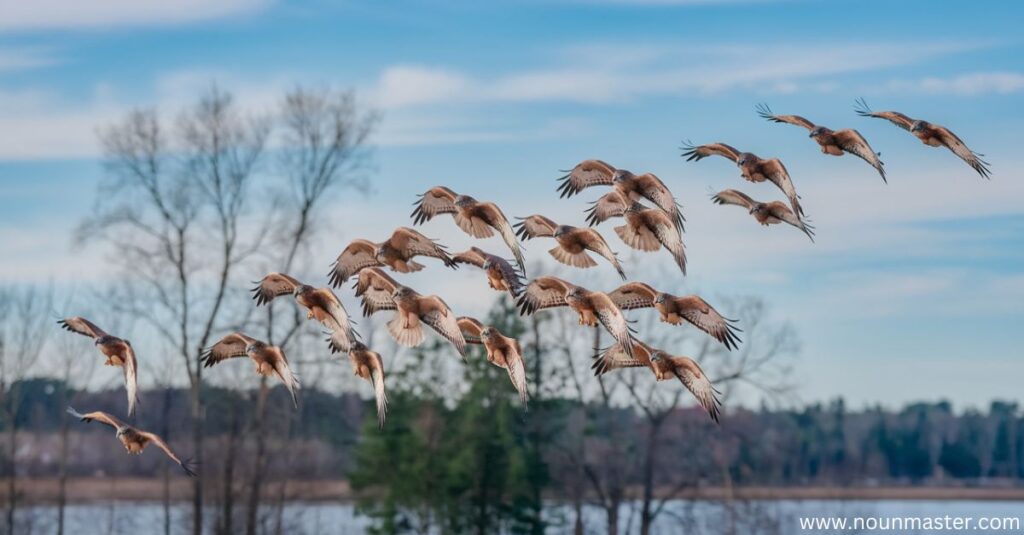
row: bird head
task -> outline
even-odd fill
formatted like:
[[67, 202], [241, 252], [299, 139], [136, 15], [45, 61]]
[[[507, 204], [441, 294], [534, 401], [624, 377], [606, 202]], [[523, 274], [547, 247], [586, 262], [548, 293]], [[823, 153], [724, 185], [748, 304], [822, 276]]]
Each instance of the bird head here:
[[354, 340], [350, 342], [350, 352], [355, 352], [367, 350], [367, 346], [360, 341]]
[[495, 328], [488, 326], [481, 330], [481, 336], [487, 338], [491, 337], [495, 332]]
[[255, 353], [260, 351], [266, 347], [265, 343], [257, 340], [247, 345], [246, 350], [245, 348], [246, 353]]
[[118, 427], [120, 428], [117, 428], [115, 436], [118, 438], [120, 438], [126, 434], [127, 432], [127, 428], [123, 427]]
[[583, 288], [579, 287], [574, 287], [566, 294], [566, 298], [573, 298], [573, 299], [582, 297], [583, 293]]
[[394, 291], [392, 295], [393, 299], [402, 299], [410, 296], [413, 294], [413, 290], [411, 288], [404, 286], [398, 286]]
[[555, 229], [554, 236], [559, 237], [564, 235], [571, 231], [573, 227], [566, 225], [560, 225]]
[[314, 290], [313, 287], [305, 284], [301, 284], [296, 286], [294, 293], [296, 296], [310, 292]]
[[751, 208], [749, 212], [751, 214], [759, 213], [760, 212], [764, 211], [765, 207], [765, 203], [755, 203]]
[[926, 121], [921, 120], [917, 120], [912, 123], [910, 130], [912, 132], [916, 132], [925, 130], [929, 125]]
[[739, 154], [737, 158], [737, 164], [742, 166], [754, 161], [755, 157], [752, 153], [744, 152]]
[[613, 177], [613, 183], [622, 183], [628, 181], [633, 175], [629, 170], [619, 169], [614, 172]]
[[652, 351], [649, 358], [652, 363], [658, 362], [662, 359], [661, 352], [659, 351]]
[[825, 127], [820, 126], [816, 126], [816, 127], [812, 129], [809, 135], [809, 137], [816, 137], [825, 134]]
[[633, 213], [639, 213], [645, 210], [644, 205], [639, 202], [634, 201], [626, 210], [626, 212]]
[[466, 195], [459, 195], [454, 199], [454, 204], [459, 207], [464, 207], [477, 202], [473, 197]]
[[100, 337], [99, 337], [94, 340], [94, 345], [102, 345], [113, 342], [117, 340], [117, 338], [111, 335], [105, 335]]
[[483, 264], [482, 268], [485, 270], [489, 270], [495, 267], [495, 263], [493, 259], [487, 258]]
[[655, 298], [654, 301], [655, 304], [662, 304], [666, 302], [668, 298], [668, 294], [664, 293], [658, 293]]

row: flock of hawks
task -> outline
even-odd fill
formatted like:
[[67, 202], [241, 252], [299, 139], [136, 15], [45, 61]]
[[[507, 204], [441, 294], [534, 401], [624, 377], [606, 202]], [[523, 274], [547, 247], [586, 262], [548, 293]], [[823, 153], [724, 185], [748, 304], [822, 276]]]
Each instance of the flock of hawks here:
[[[467, 344], [483, 345], [490, 363], [505, 369], [524, 406], [529, 396], [523, 352], [518, 341], [471, 317], [457, 316], [441, 297], [421, 294], [388, 275], [382, 268], [405, 274], [425, 269], [415, 257], [433, 257], [452, 269], [466, 263], [484, 270], [490, 288], [511, 295], [523, 316], [554, 307], [569, 307], [578, 314], [580, 325], [604, 327], [616, 342], [596, 356], [592, 367], [596, 375], [627, 367], [648, 367], [658, 380], [679, 379], [716, 423], [719, 418], [719, 394], [696, 362], [686, 356], [675, 356], [637, 340], [623, 310], [656, 308], [662, 321], [674, 325], [691, 324], [732, 350], [740, 342], [735, 324], [697, 295], [677, 296], [662, 292], [643, 282], [629, 282], [609, 293], [593, 291], [552, 276], [540, 276], [525, 284], [525, 263], [519, 241], [551, 237], [556, 245], [548, 251], [559, 263], [578, 268], [596, 267], [592, 252], [609, 262], [625, 281], [626, 275], [615, 253], [594, 226], [620, 216], [625, 223], [613, 229], [627, 246], [642, 251], [667, 250], [684, 275], [687, 269], [682, 237], [684, 218], [675, 197], [661, 180], [651, 173], [636, 175], [598, 160], [585, 160], [561, 178], [557, 190], [565, 199], [593, 186], [609, 186], [613, 189], [592, 203], [586, 214], [587, 228], [560, 224], [538, 213], [519, 219], [514, 226], [495, 203], [479, 201], [440, 185], [420, 194], [411, 215], [416, 226], [448, 213], [460, 229], [475, 238], [489, 238], [497, 232], [514, 255], [514, 262], [476, 247], [451, 256], [442, 245], [411, 228], [399, 227], [383, 242], [355, 239], [339, 254], [329, 274], [329, 287], [311, 287], [284, 273], [268, 273], [252, 291], [257, 307], [288, 294], [330, 333], [329, 350], [347, 354], [355, 375], [373, 384], [380, 427], [384, 425], [387, 407], [383, 358], [360, 341], [344, 307], [333, 290], [355, 276], [355, 295], [361, 299], [364, 315], [394, 311], [387, 330], [398, 344], [411, 348], [425, 341], [424, 324], [446, 339], [464, 359]], [[683, 156], [692, 161], [715, 155], [733, 160], [747, 182], [771, 181], [789, 201], [759, 202], [739, 190], [727, 189], [712, 196], [714, 203], [741, 205], [764, 226], [783, 222], [798, 228], [813, 240], [813, 227], [807, 223], [793, 181], [779, 158], [765, 159], [720, 142], [696, 146], [686, 143]], [[249, 357], [258, 375], [277, 375], [296, 402], [299, 383], [282, 349], [236, 331], [207, 349], [201, 359], [206, 368], [237, 357]], [[756, 109], [766, 120], [805, 127], [824, 153], [837, 156], [850, 153], [868, 162], [886, 180], [882, 161], [860, 133], [852, 129], [832, 130], [796, 115], [775, 115], [763, 104]], [[137, 360], [130, 341], [109, 334], [82, 317], [71, 317], [58, 322], [66, 329], [92, 338], [109, 365], [122, 367], [128, 400], [128, 416], [133, 417], [137, 403]], [[891, 111], [872, 112], [861, 99], [856, 108], [858, 115], [885, 119], [912, 133], [926, 145], [947, 148], [987, 179], [989, 165], [947, 128]], [[139, 429], [101, 411], [81, 414], [70, 407], [68, 412], [86, 422], [96, 420], [112, 426], [128, 453], [139, 453], [152, 442], [191, 475], [190, 462], [179, 459], [159, 436]]]

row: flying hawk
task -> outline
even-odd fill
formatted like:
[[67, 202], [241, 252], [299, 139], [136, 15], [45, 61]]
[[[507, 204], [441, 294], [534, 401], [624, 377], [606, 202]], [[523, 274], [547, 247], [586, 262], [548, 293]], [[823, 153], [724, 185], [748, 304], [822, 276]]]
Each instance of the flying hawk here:
[[551, 237], [555, 239], [558, 245], [550, 250], [549, 254], [561, 263], [574, 267], [589, 268], [596, 266], [596, 261], [585, 252], [593, 251], [609, 261], [624, 280], [626, 276], [615, 254], [604, 239], [596, 230], [588, 228], [581, 228], [565, 225], [558, 225], [550, 219], [541, 215], [532, 215], [525, 218], [517, 218], [516, 229], [519, 236], [524, 240], [540, 237]]
[[504, 335], [495, 327], [484, 325], [476, 319], [469, 317], [460, 317], [457, 322], [467, 343], [483, 345], [486, 350], [488, 361], [497, 366], [506, 370], [510, 380], [517, 391], [521, 401], [525, 406], [529, 398], [526, 375], [526, 370], [521, 348], [518, 340]]
[[622, 310], [630, 310], [644, 308], [655, 308], [660, 314], [660, 321], [674, 325], [679, 325], [686, 321], [725, 345], [727, 349], [735, 349], [741, 341], [736, 332], [743, 332], [735, 326], [736, 321], [723, 316], [702, 298], [696, 295], [678, 296], [656, 290], [651, 286], [641, 282], [630, 282], [619, 287], [607, 295]]
[[175, 462], [181, 467], [188, 476], [193, 477], [197, 475], [191, 468], [190, 460], [183, 461], [177, 457], [164, 440], [156, 434], [144, 431], [124, 423], [110, 414], [100, 411], [83, 414], [79, 413], [69, 406], [66, 411], [73, 416], [85, 422], [98, 421], [111, 426], [116, 430], [116, 436], [130, 454], [141, 454], [145, 447], [151, 443], [155, 445], [162, 450]]
[[331, 332], [332, 343], [346, 352], [357, 335], [352, 327], [346, 310], [341, 302], [330, 288], [316, 288], [302, 283], [289, 275], [273, 272], [264, 277], [252, 291], [257, 306], [264, 305], [279, 296], [292, 294], [299, 305], [307, 309], [307, 319], [315, 319]]
[[683, 274], [686, 275], [686, 256], [681, 234], [672, 224], [667, 214], [660, 210], [649, 208], [638, 202], [633, 202], [631, 206], [624, 210], [625, 225], [614, 227], [615, 231], [622, 241], [632, 248], [646, 252], [656, 251], [663, 247], [672, 254], [673, 259]]
[[814, 240], [814, 227], [807, 222], [797, 217], [790, 208], [780, 201], [774, 201], [766, 203], [754, 200], [740, 191], [732, 189], [726, 189], [712, 196], [712, 201], [721, 205], [731, 204], [744, 207], [764, 226], [780, 223], [784, 222], [797, 228], [804, 232], [813, 243]]
[[214, 345], [206, 349], [201, 357], [204, 367], [211, 367], [227, 359], [239, 357], [248, 357], [254, 362], [256, 373], [262, 376], [277, 375], [288, 390], [293, 400], [293, 404], [297, 407], [297, 391], [300, 385], [289, 365], [287, 358], [281, 349], [239, 332], [235, 332], [224, 337]]
[[645, 198], [667, 213], [678, 231], [682, 232], [685, 219], [681, 212], [681, 207], [665, 184], [656, 175], [649, 173], [636, 175], [629, 171], [615, 168], [603, 161], [594, 159], [581, 162], [565, 175], [559, 179], [561, 183], [557, 189], [561, 198], [570, 197], [591, 186], [611, 186], [630, 203]]
[[139, 399], [137, 383], [137, 375], [138, 367], [135, 353], [129, 341], [109, 334], [85, 318], [76, 316], [63, 319], [57, 322], [66, 330], [92, 338], [99, 352], [107, 357], [104, 365], [122, 367], [128, 402], [128, 417], [134, 417]]
[[951, 131], [945, 127], [927, 122], [923, 120], [913, 119], [899, 112], [889, 111], [873, 112], [863, 99], [858, 99], [855, 111], [861, 116], [885, 119], [899, 127], [910, 132], [925, 144], [934, 147], [946, 147], [986, 179], [990, 177], [989, 163], [982, 159], [984, 155], [974, 152], [957, 136]]
[[425, 267], [411, 259], [417, 256], [426, 256], [440, 259], [448, 267], [455, 267], [453, 260], [442, 246], [415, 230], [405, 227], [400, 227], [394, 231], [388, 239], [383, 242], [377, 243], [362, 239], [353, 240], [340, 254], [335, 261], [329, 274], [330, 285], [337, 287], [366, 267], [387, 266], [396, 272], [405, 273], [420, 271]]
[[[386, 418], [388, 403], [385, 387], [385, 376], [383, 362], [380, 354], [371, 350], [360, 342], [356, 341], [351, 346], [348, 352], [348, 357], [355, 375], [373, 384], [378, 420], [378, 428], [382, 429]], [[338, 352], [337, 348], [332, 343], [331, 348], [332, 352]]]
[[521, 292], [524, 286], [519, 271], [509, 262], [503, 258], [486, 252], [477, 247], [472, 247], [465, 251], [457, 254], [452, 258], [456, 264], [469, 264], [483, 269], [486, 273], [489, 286], [493, 289], [500, 291], [506, 291], [515, 299]]
[[887, 182], [882, 162], [879, 158], [880, 154], [875, 152], [864, 138], [858, 131], [851, 129], [843, 129], [834, 131], [824, 126], [816, 125], [803, 117], [795, 115], [773, 115], [769, 107], [761, 103], [757, 108], [759, 115], [767, 120], [778, 123], [787, 123], [805, 128], [810, 132], [809, 137], [815, 140], [819, 145], [823, 153], [841, 157], [845, 153], [850, 153], [864, 160], [877, 170], [884, 182]]

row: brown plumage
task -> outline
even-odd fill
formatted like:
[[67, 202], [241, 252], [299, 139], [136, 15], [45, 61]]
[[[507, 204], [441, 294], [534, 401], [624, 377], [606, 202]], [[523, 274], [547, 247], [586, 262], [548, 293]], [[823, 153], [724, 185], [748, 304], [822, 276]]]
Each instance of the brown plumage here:
[[447, 213], [452, 215], [458, 227], [475, 238], [488, 238], [494, 235], [493, 230], [497, 231], [510, 249], [521, 269], [525, 274], [525, 262], [523, 254], [509, 221], [497, 205], [491, 202], [481, 202], [467, 195], [459, 195], [447, 187], [439, 186], [428, 190], [414, 203], [415, 207], [411, 215], [416, 225], [431, 220], [434, 216]]
[[524, 241], [539, 237], [551, 237], [555, 239], [558, 245], [548, 253], [561, 263], [574, 267], [583, 268], [590, 268], [597, 265], [596, 261], [585, 252], [591, 250], [609, 261], [624, 280], [626, 276], [615, 254], [605, 240], [596, 230], [588, 228], [581, 228], [565, 225], [558, 225], [550, 219], [541, 215], [533, 215], [525, 218], [517, 218], [516, 229], [518, 234]]
[[95, 420], [113, 427], [116, 431], [116, 436], [129, 453], [139, 455], [150, 443], [163, 450], [166, 455], [181, 467], [188, 476], [193, 477], [197, 474], [192, 470], [190, 460], [182, 461], [170, 448], [164, 440], [156, 434], [141, 430], [125, 423], [110, 414], [100, 411], [83, 414], [77, 412], [72, 407], [68, 407], [66, 412], [86, 423]]
[[823, 153], [836, 156], [841, 156], [845, 153], [850, 153], [864, 160], [877, 170], [884, 182], [887, 182], [882, 162], [879, 158], [880, 154], [875, 152], [859, 132], [852, 129], [843, 129], [834, 131], [826, 127], [817, 125], [798, 115], [774, 115], [766, 104], [760, 104], [757, 108], [759, 115], [767, 120], [778, 123], [786, 123], [802, 127], [810, 132], [809, 137], [815, 140], [819, 145]]
[[[382, 429], [385, 422], [388, 405], [385, 387], [385, 376], [383, 362], [380, 354], [371, 350], [360, 342], [356, 341], [351, 346], [348, 352], [348, 357], [355, 375], [371, 383], [374, 389], [378, 419], [378, 427]], [[332, 352], [337, 350], [332, 344]]]
[[591, 186], [610, 186], [630, 203], [645, 198], [667, 213], [677, 230], [682, 231], [685, 219], [682, 215], [680, 206], [668, 188], [658, 177], [650, 173], [636, 175], [629, 171], [615, 168], [600, 160], [585, 160], [577, 165], [564, 176], [559, 179], [561, 183], [557, 189], [561, 198], [570, 197]]
[[694, 396], [715, 423], [719, 423], [721, 402], [718, 397], [719, 393], [695, 361], [685, 356], [674, 356], [638, 341], [633, 355], [628, 355], [618, 343], [595, 355], [595, 361], [592, 366], [597, 376], [612, 370], [631, 367], [646, 367], [653, 372], [657, 381], [661, 381], [677, 378]]
[[388, 239], [380, 243], [376, 243], [361, 239], [354, 240], [341, 252], [335, 261], [329, 274], [330, 285], [337, 287], [366, 267], [386, 266], [397, 272], [404, 273], [420, 271], [425, 266], [412, 260], [416, 256], [424, 256], [440, 259], [446, 266], [454, 268], [455, 264], [442, 245], [415, 230], [405, 227], [400, 227], [394, 231]]
[[257, 306], [263, 305], [282, 295], [293, 295], [298, 304], [307, 309], [307, 319], [315, 319], [331, 332], [331, 341], [345, 352], [357, 335], [352, 327], [346, 310], [341, 302], [330, 288], [316, 288], [302, 283], [288, 275], [274, 272], [264, 277], [252, 291]]
[[397, 311], [393, 318], [387, 325], [389, 332], [396, 342], [407, 347], [419, 346], [425, 338], [421, 323], [426, 324], [454, 345], [461, 357], [465, 358], [465, 342], [457, 323], [457, 318], [448, 305], [437, 295], [423, 296], [410, 288], [399, 284], [393, 279], [377, 268], [369, 268], [360, 272], [356, 287], [356, 296], [362, 298], [364, 314], [368, 316], [379, 311], [390, 310]]
[[736, 321], [723, 316], [702, 298], [696, 295], [678, 296], [656, 290], [643, 282], [632, 282], [623, 285], [608, 294], [612, 301], [622, 310], [630, 310], [644, 308], [655, 308], [660, 314], [660, 321], [674, 325], [679, 325], [686, 321], [725, 345], [727, 349], [735, 349], [741, 341], [737, 334], [743, 331], [735, 326]]
[[457, 321], [467, 343], [484, 345], [489, 362], [507, 371], [509, 378], [519, 395], [521, 402], [526, 406], [529, 397], [526, 374], [526, 370], [521, 348], [518, 340], [504, 335], [497, 328], [484, 325], [476, 319], [469, 317], [460, 317]]
[[580, 325], [595, 326], [600, 323], [612, 336], [617, 341], [625, 346], [627, 352], [631, 351], [633, 339], [631, 327], [620, 309], [606, 293], [591, 291], [555, 277], [546, 276], [536, 278], [527, 285], [526, 289], [517, 302], [521, 315], [528, 315], [543, 309], [566, 306], [578, 313]]
[[689, 161], [698, 161], [706, 157], [715, 155], [724, 157], [735, 162], [740, 169], [742, 177], [751, 182], [757, 182], [770, 181], [783, 191], [790, 202], [794, 213], [801, 219], [805, 215], [794, 185], [783, 163], [777, 158], [763, 159], [752, 153], [740, 151], [724, 143], [714, 143], [705, 145], [695, 146], [686, 142], [683, 147], [684, 151], [682, 155]]
[[746, 208], [762, 225], [766, 226], [783, 222], [793, 226], [804, 232], [813, 243], [814, 240], [814, 227], [804, 220], [797, 217], [790, 208], [780, 201], [774, 201], [766, 203], [754, 200], [740, 191], [732, 189], [728, 189], [717, 193], [711, 197], [713, 202], [722, 205], [731, 204]]
[[455, 263], [469, 264], [483, 269], [486, 273], [489, 286], [493, 289], [500, 291], [508, 291], [514, 300], [521, 292], [524, 286], [519, 271], [509, 262], [503, 258], [486, 252], [475, 246], [465, 251], [457, 254], [453, 258]]
[[122, 367], [124, 380], [128, 401], [128, 417], [134, 417], [139, 399], [137, 383], [138, 364], [134, 350], [129, 341], [109, 334], [85, 318], [76, 316], [63, 319], [57, 322], [66, 330], [92, 338], [98, 351], [107, 358], [103, 365]]
[[982, 159], [984, 155], [973, 151], [957, 136], [951, 131], [945, 127], [917, 119], [913, 119], [899, 112], [889, 111], [873, 112], [863, 99], [858, 99], [855, 111], [861, 116], [879, 118], [887, 120], [899, 127], [911, 133], [925, 144], [934, 147], [946, 147], [984, 178], [990, 178], [989, 163]]
[[295, 406], [297, 407], [297, 391], [300, 387], [298, 380], [291, 369], [286, 356], [281, 349], [239, 332], [235, 332], [224, 337], [214, 345], [206, 349], [201, 357], [202, 364], [208, 368], [228, 359], [240, 357], [248, 357], [254, 362], [256, 374], [263, 376], [276, 375], [282, 382], [288, 390]]
[[646, 207], [635, 201], [624, 213], [625, 225], [614, 227], [615, 231], [622, 241], [632, 248], [643, 251], [656, 251], [663, 247], [671, 253], [675, 262], [683, 274], [686, 275], [686, 257], [681, 235], [668, 216], [664, 211]]

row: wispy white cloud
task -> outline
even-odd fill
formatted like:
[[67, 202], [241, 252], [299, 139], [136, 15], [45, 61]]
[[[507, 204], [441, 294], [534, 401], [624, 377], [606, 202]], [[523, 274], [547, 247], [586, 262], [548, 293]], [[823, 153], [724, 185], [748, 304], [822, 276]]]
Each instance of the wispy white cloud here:
[[18, 70], [40, 67], [53, 64], [57, 61], [49, 54], [42, 49], [29, 47], [5, 47], [0, 49], [0, 73]]
[[171, 1], [149, 0], [34, 0], [29, 2], [17, 0], [0, 0], [0, 30], [15, 31], [22, 30], [92, 28], [140, 25], [171, 25], [223, 18], [256, 11], [270, 4], [272, 0], [219, 0], [214, 2], [203, 0], [181, 0]]
[[947, 77], [925, 77], [911, 80], [905, 79], [892, 80], [882, 87], [882, 92], [929, 94], [947, 94], [963, 96], [973, 96], [985, 94], [1009, 94], [1024, 91], [1024, 73], [1012, 72], [976, 72]]

